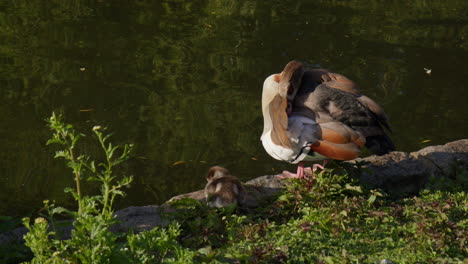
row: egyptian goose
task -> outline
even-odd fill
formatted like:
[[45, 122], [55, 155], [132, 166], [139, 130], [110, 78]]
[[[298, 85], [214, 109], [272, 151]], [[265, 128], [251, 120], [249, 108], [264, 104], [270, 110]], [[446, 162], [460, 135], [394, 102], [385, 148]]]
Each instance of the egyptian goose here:
[[264, 120], [264, 128], [261, 138], [262, 143], [267, 153], [275, 159], [295, 164], [299, 163], [297, 174], [283, 172], [284, 177], [304, 178], [304, 170], [302, 161], [335, 160], [349, 160], [357, 158], [360, 152], [359, 148], [365, 146], [375, 154], [382, 155], [394, 150], [394, 145], [385, 130], [391, 132], [386, 115], [381, 107], [369, 97], [360, 94], [356, 84], [344, 76], [322, 69], [306, 70], [301, 62], [295, 61], [290, 61], [281, 73], [269, 75], [264, 82], [262, 97], [262, 109]]

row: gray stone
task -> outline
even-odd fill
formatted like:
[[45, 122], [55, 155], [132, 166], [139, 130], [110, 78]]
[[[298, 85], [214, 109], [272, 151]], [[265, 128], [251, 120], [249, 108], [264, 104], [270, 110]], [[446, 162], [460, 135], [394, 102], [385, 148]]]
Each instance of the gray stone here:
[[175, 201], [175, 200], [179, 200], [185, 198], [195, 199], [196, 200], [202, 202], [206, 202], [204, 190], [199, 190], [197, 191], [185, 194], [178, 195], [174, 197], [173, 197], [169, 200], [168, 201], [169, 203]]
[[164, 212], [169, 212], [171, 208], [167, 208], [163, 206], [151, 205], [146, 206], [132, 206], [115, 212], [116, 218], [120, 221], [111, 229], [114, 231], [125, 232], [131, 229], [137, 232], [148, 230], [150, 230], [156, 226], [164, 226], [168, 224], [170, 220], [164, 217]]
[[391, 193], [408, 193], [415, 192], [422, 188], [430, 177], [452, 177], [455, 171], [455, 167], [467, 169], [468, 165], [468, 139], [464, 139], [457, 141], [448, 143], [444, 145], [427, 147], [413, 153], [394, 152], [381, 156], [372, 156], [365, 158], [360, 158], [346, 163], [362, 168], [359, 172], [360, 180], [373, 186], [383, 188]]

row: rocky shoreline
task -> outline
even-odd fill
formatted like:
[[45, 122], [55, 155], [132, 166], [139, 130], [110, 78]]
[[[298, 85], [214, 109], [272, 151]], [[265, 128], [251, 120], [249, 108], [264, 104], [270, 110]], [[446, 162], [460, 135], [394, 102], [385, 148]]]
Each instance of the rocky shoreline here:
[[[402, 152], [393, 152], [383, 156], [372, 156], [344, 162], [342, 164], [356, 171], [356, 175], [363, 184], [369, 184], [378, 188], [382, 188], [391, 193], [411, 193], [416, 192], [423, 187], [430, 177], [453, 177], [456, 168], [468, 169], [468, 138], [441, 145], [427, 147], [415, 152], [408, 153]], [[149, 230], [155, 227], [167, 224], [168, 220], [163, 217], [163, 213], [172, 210], [166, 201], [164, 205], [133, 206], [120, 210], [115, 213], [120, 222], [113, 229], [117, 231], [126, 231], [131, 229], [135, 231]], [[260, 206], [263, 202], [284, 188], [284, 181], [273, 175], [266, 175], [251, 180], [245, 183], [246, 195], [245, 207], [254, 208]], [[27, 232], [26, 228], [22, 227], [0, 234], [0, 245], [22, 240], [23, 235]], [[204, 190], [179, 195], [170, 199], [168, 202], [183, 198], [191, 198], [204, 202]], [[69, 228], [63, 233], [69, 233]]]

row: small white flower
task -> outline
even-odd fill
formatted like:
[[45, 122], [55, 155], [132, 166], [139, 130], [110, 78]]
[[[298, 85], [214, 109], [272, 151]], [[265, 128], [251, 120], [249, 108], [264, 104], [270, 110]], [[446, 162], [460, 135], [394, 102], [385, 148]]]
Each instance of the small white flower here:
[[47, 220], [46, 219], [42, 217], [39, 217], [35, 219], [35, 224], [43, 223], [47, 223]]
[[424, 69], [426, 73], [426, 74], [431, 75], [432, 70], [427, 68], [424, 68]]
[[102, 129], [101, 128], [101, 126], [94, 126], [92, 130], [95, 131]]

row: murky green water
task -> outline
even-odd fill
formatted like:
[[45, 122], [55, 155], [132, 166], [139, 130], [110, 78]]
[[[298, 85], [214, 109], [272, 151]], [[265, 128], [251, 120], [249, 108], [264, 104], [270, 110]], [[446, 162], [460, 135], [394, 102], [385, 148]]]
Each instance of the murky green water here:
[[[259, 140], [263, 125], [260, 106], [262, 84], [265, 77], [280, 70], [290, 59], [298, 59], [342, 73], [359, 83], [363, 92], [382, 104], [390, 118], [394, 131], [393, 138], [399, 150], [413, 151], [425, 146], [468, 137], [468, 89], [466, 80], [468, 56], [468, 2], [464, 0], [444, 1], [210, 1], [79, 1], [11, 1], [0, 2], [0, 215], [20, 215], [37, 211], [44, 199], [55, 199], [61, 204], [69, 205], [71, 200], [62, 190], [74, 183], [62, 160], [53, 159], [54, 148], [44, 145], [50, 133], [43, 120], [54, 111], [63, 113], [66, 119], [87, 134], [95, 124], [106, 126], [114, 132], [115, 143], [136, 143], [136, 155], [123, 171], [130, 171], [136, 178], [126, 197], [118, 206], [157, 204], [174, 195], [203, 188], [205, 171], [212, 165], [223, 165], [244, 180], [294, 167], [274, 160], [265, 153]], [[97, 147], [89, 138], [85, 151], [96, 153]], [[429, 76], [423, 68], [433, 70]], [[186, 161], [174, 166], [177, 161]]]

